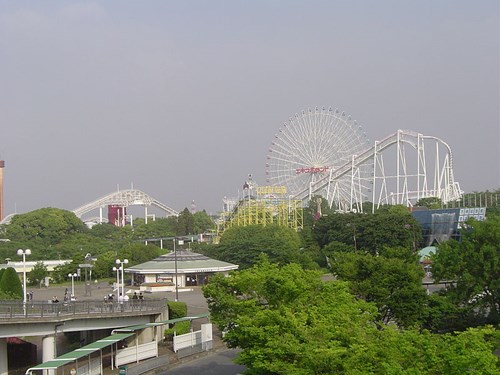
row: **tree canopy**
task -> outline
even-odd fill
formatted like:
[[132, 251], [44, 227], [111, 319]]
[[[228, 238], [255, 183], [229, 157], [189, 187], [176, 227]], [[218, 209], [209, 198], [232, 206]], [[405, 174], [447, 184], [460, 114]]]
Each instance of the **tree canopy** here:
[[64, 238], [76, 233], [83, 233], [87, 231], [85, 224], [72, 212], [55, 208], [43, 208], [23, 214], [17, 215], [13, 217], [11, 222], [6, 228], [6, 237], [12, 240], [19, 240], [41, 242], [46, 245], [58, 243]]
[[354, 253], [339, 253], [333, 255], [330, 261], [333, 273], [341, 280], [349, 281], [351, 292], [369, 302], [373, 302], [377, 307], [380, 314], [380, 318], [385, 325], [395, 321], [399, 326], [408, 327], [421, 322], [425, 312], [426, 294], [421, 284], [423, 276], [423, 269], [415, 262], [408, 262], [404, 259], [395, 257], [375, 256], [358, 252]]
[[220, 244], [210, 249], [206, 254], [217, 259], [237, 264], [242, 268], [246, 268], [250, 267], [257, 262], [261, 254], [267, 254], [272, 261], [281, 264], [285, 264], [293, 262], [300, 263], [306, 262], [306, 256], [300, 251], [301, 243], [299, 235], [292, 229], [283, 226], [275, 225], [262, 226], [260, 225], [251, 225], [242, 227], [232, 227], [226, 230], [221, 237]]
[[320, 218], [315, 225], [313, 232], [315, 238], [320, 246], [323, 247], [334, 241], [346, 244], [350, 246], [357, 251], [364, 251], [374, 255], [383, 255], [386, 248], [390, 248], [403, 246], [416, 251], [421, 240], [421, 228], [419, 224], [411, 215], [407, 209], [400, 206], [395, 206], [379, 210], [373, 214], [349, 213], [342, 214], [336, 213]]
[[27, 273], [27, 279], [29, 280], [29, 284], [32, 285], [40, 286], [42, 282], [45, 278], [49, 275], [48, 270], [44, 263], [42, 261], [38, 261], [33, 267], [31, 271]]
[[269, 263], [266, 257], [261, 257], [260, 263], [249, 269], [231, 273], [229, 277], [215, 275], [204, 289], [213, 322], [225, 331], [224, 341], [231, 347], [242, 349], [236, 361], [248, 367], [248, 373], [265, 375], [274, 374], [384, 374], [388, 373], [429, 374], [476, 372], [494, 374], [498, 369], [498, 358], [492, 353], [498, 343], [498, 336], [492, 328], [477, 329], [454, 335], [439, 335], [413, 330], [400, 330], [377, 323], [377, 307], [351, 294], [347, 283], [340, 281], [323, 281], [319, 272], [305, 270], [296, 264], [289, 264], [281, 267]]
[[432, 270], [434, 278], [438, 281], [445, 280], [456, 281], [446, 291], [446, 295], [454, 304], [464, 306], [476, 315], [476, 322], [485, 322], [479, 317], [486, 317], [486, 321], [495, 324], [500, 324], [500, 216], [494, 216], [484, 221], [477, 221], [471, 218], [467, 223], [467, 227], [461, 231], [461, 241], [450, 240], [439, 245], [437, 251], [432, 257]]

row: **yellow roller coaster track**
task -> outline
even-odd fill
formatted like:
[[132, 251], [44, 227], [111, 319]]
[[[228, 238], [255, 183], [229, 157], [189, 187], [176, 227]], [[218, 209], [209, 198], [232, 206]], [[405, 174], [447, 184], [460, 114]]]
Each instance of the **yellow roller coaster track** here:
[[297, 231], [303, 228], [303, 211], [300, 200], [296, 200], [284, 197], [282, 194], [258, 196], [255, 197], [249, 196], [239, 201], [239, 202], [232, 212], [224, 212], [218, 224], [218, 234], [219, 236], [227, 229], [234, 226], [263, 225], [277, 225], [289, 227]]

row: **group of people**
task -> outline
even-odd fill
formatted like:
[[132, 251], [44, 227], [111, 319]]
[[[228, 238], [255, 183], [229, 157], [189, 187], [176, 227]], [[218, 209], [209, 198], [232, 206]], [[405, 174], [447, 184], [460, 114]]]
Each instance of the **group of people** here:
[[[75, 301], [76, 301], [76, 297], [72, 295], [69, 297], [67, 289], [64, 296], [64, 302]], [[143, 294], [141, 291], [138, 295], [135, 291], [132, 297], [133, 300], [143, 300], [144, 298]], [[115, 296], [114, 294], [111, 294], [104, 296], [104, 302], [113, 302]], [[58, 296], [53, 296], [51, 303], [58, 303], [59, 301], [57, 297]], [[31, 292], [27, 294], [27, 298], [28, 300], [32, 300], [33, 292]], [[127, 298], [122, 300], [124, 300], [128, 300], [128, 296], [125, 297]], [[120, 301], [121, 299], [121, 295], [118, 299]]]
[[137, 295], [137, 292], [134, 292], [134, 296], [133, 294], [132, 299], [136, 300], [135, 299], [143, 300], [144, 298], [142, 292], [139, 293], [139, 295]]
[[[69, 302], [76, 302], [77, 300], [78, 299], [74, 296], [72, 294], [70, 298], [68, 295], [65, 295], [63, 301], [65, 304]], [[50, 302], [54, 303], [58, 303], [60, 302], [57, 297], [58, 296], [53, 296], [52, 301]]]
[[[138, 295], [137, 292], [134, 292], [134, 293], [132, 297], [133, 300], [143, 300], [144, 298], [144, 297], [141, 291]], [[114, 299], [115, 295], [113, 294], [108, 294], [110, 295], [104, 296], [104, 301], [107, 302], [112, 302]], [[122, 298], [121, 294], [118, 298], [118, 301], [128, 301], [129, 297], [126, 295], [125, 294]]]

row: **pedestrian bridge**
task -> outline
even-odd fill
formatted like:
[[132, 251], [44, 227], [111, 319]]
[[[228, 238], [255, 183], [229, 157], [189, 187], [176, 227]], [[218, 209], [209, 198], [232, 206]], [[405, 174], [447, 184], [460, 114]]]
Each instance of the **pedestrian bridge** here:
[[[152, 323], [168, 319], [167, 298], [163, 299], [151, 299], [107, 302], [100, 300], [89, 300], [64, 303], [57, 303], [37, 301], [30, 301], [25, 304], [21, 301], [0, 301], [0, 375], [8, 374], [6, 338], [11, 337], [42, 336], [42, 358], [44, 362], [56, 357], [55, 344], [55, 339], [58, 334], [66, 332], [88, 332], [91, 336], [95, 330], [116, 329], [136, 325]], [[150, 340], [153, 333], [146, 334], [146, 340]]]
[[30, 302], [24, 305], [22, 301], [0, 301], [0, 338], [15, 337], [52, 335], [56, 333], [94, 330], [103, 329], [112, 329], [137, 324], [143, 324], [155, 321], [158, 317], [163, 318], [167, 310], [167, 299], [157, 299], [135, 300], [121, 303], [117, 301], [109, 302], [88, 300], [68, 303]]

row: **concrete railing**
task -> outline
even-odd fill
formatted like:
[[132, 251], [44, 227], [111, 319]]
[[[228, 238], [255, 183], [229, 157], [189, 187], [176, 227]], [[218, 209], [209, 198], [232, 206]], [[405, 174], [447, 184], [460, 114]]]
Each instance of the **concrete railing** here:
[[56, 303], [36, 301], [29, 301], [24, 305], [22, 301], [0, 300], [0, 321], [14, 319], [55, 318], [77, 316], [81, 317], [86, 316], [90, 316], [94, 317], [100, 315], [105, 316], [123, 314], [160, 313], [166, 309], [167, 305], [167, 298], [162, 299], [151, 299], [107, 302], [100, 300], [91, 300], [68, 302], [60, 302]]

